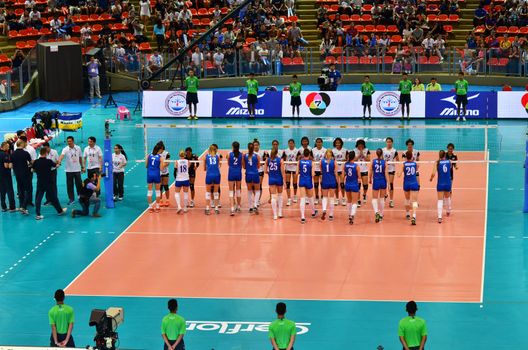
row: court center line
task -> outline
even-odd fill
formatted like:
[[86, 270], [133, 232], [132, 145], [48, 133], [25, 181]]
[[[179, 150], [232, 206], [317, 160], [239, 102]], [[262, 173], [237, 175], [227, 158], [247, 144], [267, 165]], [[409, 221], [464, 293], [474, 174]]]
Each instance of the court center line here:
[[331, 234], [333, 233], [325, 234], [301, 233], [296, 234], [268, 233], [244, 233], [222, 232], [212, 233], [214, 232], [159, 232], [137, 231], [127, 231], [127, 235], [167, 235], [198, 236], [245, 236], [280, 237], [356, 237], [381, 238], [426, 238], [441, 239], [445, 238], [468, 239], [483, 239], [483, 236], [467, 235], [458, 236], [456, 235], [440, 235], [435, 236], [431, 235], [416, 235], [396, 234], [392, 235], [376, 234]]

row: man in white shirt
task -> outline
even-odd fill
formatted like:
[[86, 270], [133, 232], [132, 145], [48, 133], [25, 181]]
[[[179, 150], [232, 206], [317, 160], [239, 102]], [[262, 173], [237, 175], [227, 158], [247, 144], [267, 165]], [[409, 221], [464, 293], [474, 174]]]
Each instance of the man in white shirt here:
[[430, 57], [432, 53], [435, 41], [434, 40], [429, 33], [426, 37], [421, 44], [424, 49], [425, 52], [424, 52], [427, 57]]
[[201, 76], [201, 71], [202, 65], [204, 58], [203, 53], [201, 53], [199, 48], [197, 47], [196, 46], [195, 52], [191, 55], [191, 59], [192, 67], [196, 73], [196, 76], [199, 77]]
[[163, 65], [163, 59], [161, 55], [157, 51], [150, 57], [148, 69], [151, 73], [156, 71], [160, 69]]
[[74, 184], [78, 196], [82, 188], [81, 172], [85, 171], [81, 148], [74, 143], [74, 139], [72, 136], [68, 136], [67, 141], [67, 146], [62, 151], [57, 164], [59, 166], [61, 165], [64, 158], [66, 163], [65, 168], [67, 184], [67, 189], [69, 200], [68, 205], [75, 203], [74, 190]]
[[223, 71], [224, 56], [223, 51], [222, 53], [221, 49], [217, 49], [217, 50], [213, 56], [213, 59], [215, 67], [218, 69], [218, 74], [221, 75], [225, 74], [224, 69]]
[[[52, 161], [57, 164], [59, 160], [59, 156], [57, 151], [56, 150], [51, 148], [48, 142], [46, 142], [41, 146], [47, 148], [48, 152], [47, 151], [47, 156], [46, 158], [51, 160]], [[52, 167], [51, 178], [51, 190], [58, 198], [57, 181], [57, 167], [53, 168]], [[50, 200], [51, 194], [48, 192], [46, 192], [46, 201], [44, 204], [45, 206], [50, 204]]]
[[192, 19], [192, 14], [190, 10], [188, 10], [187, 6], [184, 5], [182, 9], [179, 13], [178, 18], [179, 21], [183, 21], [190, 22]]
[[87, 171], [88, 178], [94, 178], [93, 174], [99, 174], [102, 169], [102, 159], [103, 155], [100, 147], [96, 145], [96, 138], [92, 136], [88, 138], [88, 146], [84, 148], [83, 156], [85, 163]]

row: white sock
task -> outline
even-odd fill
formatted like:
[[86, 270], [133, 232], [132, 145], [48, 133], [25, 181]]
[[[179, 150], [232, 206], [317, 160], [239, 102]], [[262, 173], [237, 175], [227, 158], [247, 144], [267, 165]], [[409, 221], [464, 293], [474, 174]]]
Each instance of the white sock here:
[[372, 198], [372, 204], [375, 214], [379, 213], [378, 212], [378, 201], [375, 197], [373, 200]]
[[334, 212], [334, 198], [330, 197], [329, 204], [329, 215], [332, 216], [333, 216]]
[[282, 216], [283, 200], [283, 198], [282, 193], [278, 193], [277, 203], [278, 205], [278, 210], [279, 216]]
[[212, 205], [216, 207], [219, 205], [219, 196], [220, 196], [219, 192], [214, 192], [214, 200], [212, 201]]
[[301, 197], [300, 200], [300, 204], [301, 218], [304, 219], [305, 217], [305, 211], [306, 199], [305, 197]]
[[448, 197], [447, 200], [448, 209], [451, 210], [452, 208], [451, 201], [451, 197]]
[[352, 216], [355, 216], [356, 215], [357, 207], [357, 202], [354, 202], [352, 205], [352, 211], [351, 209]]
[[328, 197], [323, 197], [322, 200], [322, 208], [323, 212], [325, 212], [327, 208], [328, 201]]
[[443, 206], [444, 200], [440, 199], [442, 200], [438, 200], [437, 205], [438, 218], [440, 219], [442, 218], [443, 210]]
[[184, 200], [184, 208], [187, 208], [188, 206], [188, 194], [189, 196], [188, 192], [184, 192], [183, 196]]
[[249, 208], [253, 208], [253, 192], [250, 190], [248, 190], [248, 204]]
[[254, 201], [254, 207], [256, 208], [258, 206], [260, 198], [260, 192], [261, 192], [260, 190], [256, 190], [255, 192]]
[[379, 198], [378, 201], [379, 201], [378, 203], [379, 207], [380, 215], [383, 216], [385, 204], [385, 200], [383, 198]]
[[271, 197], [271, 204], [273, 212], [273, 216], [276, 217], [277, 215], [277, 196], [276, 194], [272, 194]]
[[181, 193], [177, 192], [175, 194], [175, 199], [178, 209], [181, 209], [181, 203], [180, 194]]
[[412, 214], [413, 218], [416, 218], [416, 214], [418, 206], [418, 202], [414, 201], [416, 202], [412, 202]]
[[313, 214], [315, 211], [314, 201], [314, 197], [309, 197], [308, 200], [309, 200], [310, 208], [312, 211]]
[[210, 209], [211, 194], [210, 192], [206, 192], [205, 195], [206, 209]]

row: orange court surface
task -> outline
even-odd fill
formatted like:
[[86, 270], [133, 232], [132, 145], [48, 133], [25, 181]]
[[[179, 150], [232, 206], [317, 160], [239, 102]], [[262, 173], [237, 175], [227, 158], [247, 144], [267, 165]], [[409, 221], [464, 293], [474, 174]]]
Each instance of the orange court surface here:
[[[420, 164], [420, 187], [417, 226], [411, 226], [405, 215], [401, 178], [395, 177], [395, 208], [390, 208], [387, 203], [383, 222], [376, 224], [369, 196], [358, 211], [354, 225], [348, 225], [346, 207], [336, 206], [335, 221], [321, 221], [320, 214], [314, 220], [308, 216], [306, 225], [301, 225], [298, 204], [287, 207], [284, 202], [284, 218], [274, 222], [268, 202], [267, 180], [265, 176], [260, 215], [247, 213], [245, 183], [242, 184], [242, 212], [233, 217], [229, 216], [229, 202], [227, 184], [227, 164], [222, 165], [221, 214], [204, 216], [204, 167], [197, 168], [196, 189], [196, 207], [181, 215], [177, 214], [171, 187], [171, 206], [158, 213], [145, 212], [68, 286], [66, 291], [69, 295], [213, 298], [395, 301], [414, 300], [440, 302], [482, 302], [485, 252], [488, 163], [463, 163], [455, 173], [453, 188], [453, 213], [440, 224], [436, 223], [436, 180], [429, 181], [433, 164]], [[485, 152], [457, 152], [464, 161], [485, 159]], [[422, 152], [421, 161], [437, 159], [437, 152]]]

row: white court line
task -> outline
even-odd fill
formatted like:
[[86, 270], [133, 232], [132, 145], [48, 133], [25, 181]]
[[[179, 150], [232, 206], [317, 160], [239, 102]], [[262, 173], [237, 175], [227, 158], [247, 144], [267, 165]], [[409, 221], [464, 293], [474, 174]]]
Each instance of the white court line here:
[[[68, 288], [81, 276], [108, 250], [125, 234], [130, 227], [131, 227], [141, 218], [147, 213], [149, 208], [147, 207], [139, 216], [109, 244], [99, 255], [80, 272], [64, 289], [67, 291]], [[205, 150], [200, 157], [201, 158], [206, 152]]]
[[[450, 212], [453, 213], [480, 213], [485, 211], [485, 209], [457, 209]], [[283, 211], [299, 211], [299, 203], [295, 203], [290, 206], [284, 206]], [[364, 212], [362, 208], [369, 211], [372, 211], [372, 207], [370, 203], [362, 204], [361, 208], [358, 206], [358, 212]], [[348, 212], [345, 205], [344, 207], [340, 204], [334, 206], [334, 212]], [[406, 209], [399, 209], [389, 208], [385, 210], [384, 214], [387, 214], [389, 212], [406, 212]], [[178, 211], [178, 208], [174, 207], [166, 207], [164, 208], [160, 208], [162, 212], [165, 211]], [[189, 209], [189, 213], [197, 210], [201, 211], [205, 210], [205, 207], [197, 206]], [[259, 207], [259, 213], [264, 211], [269, 212], [273, 211], [271, 207]], [[433, 212], [437, 213], [437, 209], [420, 209], [419, 207], [418, 212]], [[222, 206], [224, 207], [219, 209], [227, 209], [223, 212], [226, 214], [229, 214], [229, 205]], [[322, 211], [320, 205], [315, 205], [318, 212]], [[243, 206], [242, 210], [246, 212], [250, 209], [248, 208], [244, 208]], [[307, 205], [305, 209], [309, 210], [309, 205]]]
[[438, 125], [403, 125], [399, 124], [387, 125], [365, 125], [361, 124], [355, 125], [287, 125], [283, 124], [277, 125], [272, 125], [268, 124], [262, 125], [232, 124], [219, 125], [217, 124], [162, 124], [148, 123], [146, 124], [136, 124], [135, 128], [156, 128], [173, 129], [177, 128], [190, 129], [276, 129], [350, 129], [359, 130], [382, 129], [390, 130], [395, 129], [422, 129], [426, 130], [443, 129], [497, 129], [497, 125], [454, 125], [450, 124]]
[[[483, 303], [484, 299], [484, 286], [485, 275], [486, 253], [486, 244], [487, 236], [488, 204], [488, 197], [489, 192], [488, 188], [489, 184], [489, 162], [486, 166], [486, 193], [485, 204], [484, 233], [482, 259], [482, 274], [481, 289], [480, 302]], [[489, 150], [487, 150], [487, 156], [489, 160]]]
[[461, 236], [453, 235], [418, 235], [396, 234], [392, 235], [376, 234], [334, 234], [330, 233], [328, 234], [324, 233], [320, 234], [306, 233], [286, 234], [278, 233], [244, 233], [222, 232], [217, 233], [209, 232], [161, 232], [139, 231], [131, 231], [127, 234], [134, 235], [172, 235], [176, 236], [180, 235], [185, 236], [242, 236], [246, 237], [251, 236], [276, 237], [333, 237], [355, 237], [378, 238], [423, 238], [442, 239], [446, 238], [467, 239], [482, 239], [484, 236], [465, 235]]

